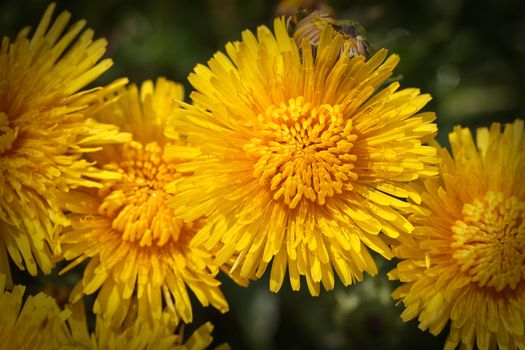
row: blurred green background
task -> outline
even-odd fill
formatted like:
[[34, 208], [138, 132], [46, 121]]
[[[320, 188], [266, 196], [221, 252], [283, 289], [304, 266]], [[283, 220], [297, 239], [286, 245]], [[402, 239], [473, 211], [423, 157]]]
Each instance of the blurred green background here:
[[[525, 116], [525, 28], [525, 2], [517, 0], [467, 1], [438, 0], [420, 1], [333, 0], [328, 3], [334, 7], [337, 18], [358, 20], [367, 28], [369, 40], [375, 48], [385, 47], [402, 56], [396, 74], [402, 74], [402, 87], [417, 87], [433, 96], [433, 100], [425, 109], [434, 111], [438, 114], [439, 140], [445, 144], [447, 135], [455, 124], [476, 128], [495, 121], [506, 122]], [[332, 293], [322, 292], [319, 298], [310, 297], [304, 284], [302, 292], [292, 294], [286, 282], [278, 295], [268, 292], [268, 279], [252, 283], [249, 288], [241, 288], [224, 279], [224, 291], [232, 310], [226, 315], [195, 305], [196, 319], [190, 330], [208, 319], [215, 324], [215, 344], [227, 341], [236, 349], [437, 349], [443, 346], [447, 329], [438, 338], [418, 330], [416, 320], [404, 325], [399, 318], [402, 306], [396, 306], [389, 296], [395, 284], [386, 279], [385, 274], [394, 264], [377, 259], [382, 271], [377, 278], [366, 277], [363, 283], [345, 288], [339, 284]], [[149, 0], [143, 1], [92, 0], [88, 1], [58, 1], [58, 9], [71, 11], [75, 20], [85, 18], [98, 37], [106, 37], [109, 41], [108, 55], [116, 63], [97, 83], [105, 83], [124, 75], [136, 83], [162, 76], [184, 83], [188, 92], [187, 76], [196, 63], [205, 63], [216, 50], [222, 49], [227, 41], [240, 39], [241, 29], [253, 29], [262, 24], [271, 25], [277, 1], [206, 0], [178, 1]], [[25, 25], [36, 26], [48, 2], [39, 0], [3, 0], [0, 4], [0, 34], [12, 37]], [[67, 275], [66, 279], [53, 276], [34, 279], [19, 273], [15, 277], [16, 282], [29, 284], [33, 292], [43, 288], [63, 300], [78, 275], [78, 271]]]

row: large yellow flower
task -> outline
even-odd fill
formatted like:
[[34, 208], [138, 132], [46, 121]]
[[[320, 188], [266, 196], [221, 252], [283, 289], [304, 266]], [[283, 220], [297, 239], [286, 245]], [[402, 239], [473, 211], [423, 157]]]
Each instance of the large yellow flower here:
[[405, 283], [393, 293], [393, 298], [402, 300], [406, 307], [401, 317], [406, 321], [419, 316], [419, 327], [423, 330], [429, 329], [432, 334], [439, 334], [450, 320], [450, 333], [444, 348], [453, 349], [460, 343], [470, 349], [476, 342], [479, 349], [495, 348], [496, 342], [501, 349], [525, 349], [525, 152], [524, 122], [519, 120], [505, 126], [503, 133], [499, 124], [493, 124], [489, 131], [486, 127], [477, 131], [477, 148], [468, 129], [457, 127], [449, 136], [452, 148], [453, 158], [444, 149], [440, 178], [427, 180], [424, 184], [421, 212], [414, 215], [415, 228], [413, 238], [404, 242], [395, 249], [395, 255], [402, 260], [394, 271], [390, 272], [390, 277]]
[[138, 350], [161, 350], [165, 349], [192, 350], [205, 349], [213, 340], [211, 333], [213, 326], [208, 322], [201, 326], [184, 343], [183, 338], [183, 327], [179, 327], [167, 313], [163, 313], [157, 322], [151, 326], [144, 321], [133, 316], [127, 318], [127, 322], [120, 327], [112, 327], [110, 322], [100, 317], [96, 317], [96, 327], [93, 333], [88, 332], [83, 302], [68, 306], [65, 310], [61, 310], [53, 298], [42, 293], [23, 299], [25, 286], [15, 285], [12, 291], [5, 291], [6, 275], [0, 273], [0, 340], [0, 350], [9, 350], [13, 349], [24, 350], [53, 350], [57, 349], [66, 350], [88, 349], [95, 350], [117, 350], [121, 349]]
[[421, 143], [436, 131], [433, 113], [416, 114], [431, 98], [415, 89], [398, 90], [399, 84], [393, 83], [380, 90], [399, 58], [382, 50], [367, 61], [361, 56], [349, 57], [348, 51], [353, 44], [328, 26], [323, 29], [315, 54], [307, 39], [299, 47], [286, 31], [284, 19], [275, 19], [275, 35], [266, 26], [259, 27], [256, 36], [249, 31], [242, 33], [242, 42], [226, 44], [227, 56], [219, 51], [208, 63], [208, 67], [199, 64], [188, 78], [197, 91], [191, 94], [194, 105], [184, 105], [169, 122], [168, 131], [173, 127], [200, 149], [178, 147], [173, 150], [176, 156], [190, 160], [176, 168], [181, 172], [194, 172], [193, 176], [177, 179], [169, 187], [178, 194], [171, 201], [177, 213], [189, 221], [208, 215], [207, 224], [197, 235], [193, 243], [211, 248], [221, 241], [225, 245], [218, 253], [216, 262], [222, 264], [238, 254], [233, 270], [239, 270], [242, 277], [261, 277], [272, 259], [270, 290], [279, 291], [288, 267], [292, 289], [299, 290], [301, 275], [305, 276], [311, 294], [318, 295], [321, 281], [327, 291], [334, 287], [334, 269], [345, 286], [363, 278], [363, 270], [374, 275], [377, 269], [367, 247], [390, 259], [392, 252], [384, 241], [412, 231], [412, 225], [399, 213], [409, 205], [404, 199], [411, 196], [416, 200], [420, 197], [407, 186], [408, 182], [423, 176], [436, 174], [436, 150]]
[[27, 37], [31, 28], [23, 29], [12, 44], [5, 36], [0, 51], [0, 227], [0, 272], [7, 274], [7, 284], [11, 283], [8, 254], [20, 269], [26, 268], [30, 274], [36, 275], [38, 266], [45, 273], [49, 273], [53, 265], [52, 253], [60, 250], [54, 244], [55, 234], [59, 227], [67, 223], [60, 210], [57, 197], [62, 193], [79, 186], [98, 187], [98, 179], [114, 177], [111, 173], [94, 168], [93, 164], [81, 159], [82, 153], [96, 150], [98, 146], [105, 143], [126, 141], [130, 135], [119, 134], [117, 127], [98, 123], [88, 117], [94, 112], [103, 96], [127, 82], [123, 79], [101, 89], [81, 90], [112, 65], [110, 58], [99, 61], [105, 51], [106, 41], [102, 39], [94, 41], [92, 29], [82, 32], [85, 22], [80, 20], [63, 33], [70, 17], [70, 13], [64, 12], [50, 25], [54, 6], [50, 4], [32, 38]]
[[178, 160], [169, 155], [169, 149], [176, 144], [185, 145], [180, 141], [170, 141], [163, 134], [166, 120], [183, 97], [183, 86], [160, 78], [155, 85], [150, 81], [144, 83], [139, 92], [136, 86], [132, 86], [122, 94], [118, 102], [98, 114], [99, 119], [112, 122], [133, 134], [134, 141], [121, 145], [110, 145], [91, 156], [104, 169], [121, 173], [122, 179], [102, 181], [103, 187], [98, 190], [74, 191], [69, 194], [67, 209], [72, 213], [68, 217], [72, 226], [64, 231], [61, 238], [65, 258], [72, 261], [70, 268], [89, 258], [83, 278], [72, 293], [72, 300], [76, 301], [84, 294], [90, 294], [100, 289], [94, 305], [94, 311], [114, 320], [115, 324], [120, 324], [127, 314], [131, 301], [138, 299], [139, 316], [150, 321], [159, 320], [165, 302], [175, 318], [181, 317], [186, 323], [192, 321], [192, 309], [187, 287], [191, 289], [203, 305], [211, 304], [222, 312], [228, 311], [228, 305], [219, 287], [220, 282], [214, 278], [218, 271], [211, 252], [203, 248], [189, 246], [190, 242], [203, 223], [203, 218], [198, 218], [186, 223], [174, 216], [174, 209], [167, 206], [170, 195], [163, 189], [168, 182], [189, 175], [175, 170]]

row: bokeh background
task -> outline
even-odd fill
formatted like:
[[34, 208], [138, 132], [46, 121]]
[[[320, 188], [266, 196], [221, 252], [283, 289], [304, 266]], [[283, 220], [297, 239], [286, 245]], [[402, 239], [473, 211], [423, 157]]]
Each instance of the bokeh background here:
[[[508, 122], [525, 115], [525, 2], [518, 0], [469, 1], [465, 0], [392, 1], [380, 0], [333, 0], [328, 3], [335, 9], [337, 18], [358, 20], [366, 27], [368, 38], [375, 48], [385, 47], [401, 56], [401, 61], [396, 71], [403, 87], [417, 87], [433, 96], [433, 101], [424, 109], [434, 111], [438, 114], [439, 141], [447, 146], [447, 134], [458, 124], [474, 128], [488, 125], [493, 121]], [[238, 287], [223, 277], [224, 292], [230, 304], [230, 312], [222, 315], [214, 310], [195, 306], [195, 322], [186, 328], [190, 331], [207, 320], [215, 324], [214, 344], [228, 342], [235, 349], [442, 349], [447, 329], [438, 338], [417, 329], [417, 320], [405, 324], [398, 318], [403, 308], [390, 300], [390, 293], [397, 286], [384, 276], [396, 263], [378, 260], [380, 274], [375, 279], [368, 276], [358, 285], [347, 287], [337, 284], [335, 290], [329, 293], [323, 291], [319, 297], [310, 297], [305, 286], [299, 293], [293, 293], [285, 282], [279, 295], [268, 292], [268, 278], [253, 283], [247, 288]], [[111, 0], [58, 1], [58, 10], [70, 10], [74, 20], [85, 18], [98, 37], [106, 37], [109, 42], [108, 56], [114, 59], [114, 67], [96, 82], [102, 84], [125, 75], [134, 83], [162, 76], [185, 84], [188, 97], [190, 89], [186, 77], [197, 63], [204, 63], [229, 40], [239, 40], [241, 30], [254, 29], [259, 25], [271, 25], [278, 1], [206, 0], [181, 1], [145, 0]], [[0, 5], [0, 35], [14, 38], [19, 30], [26, 25], [35, 27], [49, 2], [41, 0], [1, 0]], [[63, 302], [67, 300], [68, 291], [81, 275], [78, 269], [61, 277], [55, 275], [33, 278], [18, 271], [14, 282], [28, 284], [30, 291], [44, 290]]]

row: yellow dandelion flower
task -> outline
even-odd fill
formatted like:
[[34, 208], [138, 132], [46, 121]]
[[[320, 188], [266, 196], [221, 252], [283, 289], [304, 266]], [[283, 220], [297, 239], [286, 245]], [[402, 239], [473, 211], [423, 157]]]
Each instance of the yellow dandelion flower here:
[[122, 349], [135, 350], [199, 350], [206, 349], [213, 340], [211, 333], [214, 327], [209, 321], [201, 326], [184, 342], [184, 327], [176, 324], [168, 313], [163, 312], [161, 316], [152, 326], [144, 320], [136, 317], [130, 322], [129, 318], [121, 327], [112, 327], [111, 322], [99, 316], [96, 319], [95, 331], [91, 334], [88, 332], [83, 301], [66, 307], [72, 314], [67, 320], [69, 336], [61, 342], [60, 350], [90, 349], [88, 350], [118, 350]]
[[65, 321], [69, 315], [69, 311], [61, 311], [53, 298], [42, 293], [29, 297], [24, 301], [25, 286], [15, 285], [11, 291], [6, 291], [6, 274], [0, 274], [0, 317], [0, 350], [8, 350], [17, 349], [22, 350], [43, 349], [58, 349], [60, 344], [68, 339], [68, 333], [65, 327]]
[[83, 302], [68, 306], [65, 310], [61, 310], [53, 298], [43, 293], [28, 297], [24, 300], [25, 286], [15, 285], [11, 291], [5, 291], [6, 281], [6, 275], [0, 273], [0, 339], [0, 350], [9, 350], [13, 349], [26, 350], [67, 349], [116, 350], [122, 349], [137, 350], [169, 349], [186, 350], [196, 350], [205, 349], [213, 340], [211, 333], [214, 326], [208, 322], [197, 329], [187, 340], [183, 342], [183, 334], [184, 328], [177, 325], [168, 313], [164, 313], [152, 327], [143, 320], [129, 317], [126, 323], [120, 327], [115, 328], [106, 320], [100, 317], [96, 318], [95, 330], [91, 335], [88, 331]]
[[404, 284], [393, 292], [393, 297], [403, 301], [406, 307], [401, 316], [405, 322], [418, 316], [419, 327], [436, 335], [441, 332], [450, 320], [450, 332], [444, 349], [454, 349], [461, 343], [461, 347], [472, 348], [476, 342], [478, 349], [500, 348], [505, 349], [525, 349], [525, 158], [523, 151], [525, 147], [524, 121], [519, 120], [505, 126], [502, 132], [500, 124], [493, 124], [490, 129], [485, 128], [477, 130], [477, 147], [469, 130], [457, 126], [449, 136], [453, 157], [445, 150], [442, 151], [441, 177], [424, 182], [421, 211], [414, 215], [415, 228], [412, 240], [408, 240], [396, 247], [395, 253], [401, 260], [396, 269], [390, 273], [390, 278], [400, 280]]
[[145, 82], [139, 91], [136, 86], [129, 87], [115, 104], [100, 113], [99, 118], [112, 122], [133, 134], [134, 140], [122, 145], [110, 145], [93, 155], [99, 165], [109, 171], [119, 172], [122, 176], [119, 180], [104, 180], [102, 189], [70, 192], [67, 208], [70, 212], [71, 227], [63, 232], [60, 239], [66, 260], [74, 260], [66, 270], [89, 258], [82, 280], [72, 292], [72, 300], [76, 301], [84, 294], [90, 294], [99, 290], [94, 306], [94, 313], [102, 313], [117, 324], [122, 322], [133, 300], [138, 300], [139, 316], [153, 322], [162, 316], [163, 301], [176, 319], [180, 316], [187, 323], [192, 321], [192, 309], [187, 289], [191, 289], [203, 306], [211, 305], [223, 312], [228, 311], [228, 305], [219, 287], [220, 283], [214, 276], [219, 272], [210, 251], [189, 244], [195, 234], [203, 224], [203, 218], [197, 218], [187, 223], [175, 217], [173, 208], [167, 206], [170, 195], [165, 190], [165, 185], [188, 174], [175, 170], [179, 161], [169, 155], [169, 149], [177, 144], [183, 145], [182, 141], [171, 141], [163, 135], [166, 118], [172, 114], [177, 102], [183, 98], [183, 90], [181, 85], [160, 78], [155, 85], [150, 81]]
[[383, 89], [379, 88], [391, 74], [399, 58], [382, 50], [368, 60], [361, 56], [351, 57], [347, 54], [350, 44], [329, 26], [323, 29], [315, 55], [309, 40], [303, 40], [300, 48], [287, 33], [283, 19], [275, 19], [275, 35], [265, 26], [258, 27], [257, 36], [248, 31], [242, 33], [242, 42], [228, 43], [225, 47], [229, 57], [219, 51], [208, 63], [208, 67], [199, 64], [188, 78], [197, 91], [191, 94], [194, 105], [183, 105], [169, 121], [168, 132], [173, 128], [200, 148], [174, 147], [174, 154], [189, 161], [177, 166], [178, 171], [190, 172], [194, 175], [175, 180], [169, 188], [178, 193], [169, 201], [179, 215], [189, 221], [208, 215], [206, 226], [197, 233], [193, 243], [211, 248], [221, 241], [224, 245], [217, 254], [216, 261], [220, 265], [238, 254], [232, 270], [239, 270], [242, 277], [261, 277], [272, 260], [270, 290], [279, 291], [288, 268], [292, 290], [300, 289], [300, 276], [305, 276], [311, 294], [318, 295], [321, 282], [326, 290], [334, 288], [334, 269], [345, 286], [363, 278], [363, 272], [374, 274], [378, 271], [367, 247], [390, 259], [392, 253], [385, 241], [411, 231], [414, 227], [400, 214], [409, 205], [404, 198], [420, 198], [406, 183], [421, 176], [436, 175], [436, 148], [422, 145], [422, 140], [436, 132], [433, 113], [417, 113], [431, 98], [427, 95], [420, 95], [417, 89], [398, 90], [399, 84], [394, 82]]
[[70, 17], [69, 12], [62, 12], [51, 25], [55, 5], [51, 4], [47, 9], [33, 36], [29, 38], [30, 27], [23, 29], [12, 43], [4, 36], [0, 50], [0, 224], [2, 228], [0, 235], [0, 272], [7, 275], [7, 284], [11, 283], [8, 259], [9, 255], [19, 269], [27, 269], [30, 274], [36, 275], [38, 266], [45, 273], [49, 273], [53, 265], [52, 253], [59, 250], [54, 245], [55, 234], [60, 226], [67, 224], [59, 207], [58, 197], [69, 189], [81, 186], [98, 187], [98, 179], [110, 178], [116, 175], [98, 169], [81, 158], [83, 153], [95, 150], [103, 143], [126, 141], [130, 135], [119, 134], [116, 127], [99, 123], [88, 117], [94, 112], [103, 96], [126, 83], [124, 78], [106, 87], [81, 91], [83, 87], [90, 83], [112, 65], [110, 58], [99, 61], [105, 51], [106, 41], [102, 39], [93, 41], [93, 30], [82, 31], [86, 21], [79, 21], [64, 32]]

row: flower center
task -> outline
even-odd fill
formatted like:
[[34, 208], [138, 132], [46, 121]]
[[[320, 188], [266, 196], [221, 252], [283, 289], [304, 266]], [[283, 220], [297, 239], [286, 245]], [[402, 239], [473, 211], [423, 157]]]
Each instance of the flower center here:
[[525, 203], [514, 196], [506, 199], [502, 193], [488, 192], [482, 200], [476, 200], [471, 204], [465, 204], [462, 211], [464, 220], [457, 220], [452, 228], [454, 241], [451, 247], [455, 249], [454, 258], [460, 263], [462, 271], [467, 271], [474, 281], [478, 282], [480, 286], [487, 286], [494, 287], [499, 291], [508, 286], [512, 289], [525, 278]]
[[343, 118], [340, 106], [324, 104], [318, 107], [304, 101], [303, 97], [299, 97], [279, 106], [271, 105], [264, 114], [260, 114], [255, 128], [258, 137], [254, 137], [243, 147], [249, 157], [256, 159], [253, 175], [258, 178], [261, 185], [269, 186], [275, 200], [283, 200], [292, 210], [304, 198], [321, 205], [325, 204], [325, 199], [343, 191], [353, 189], [350, 180], [357, 180], [357, 174], [352, 171], [356, 156], [349, 153], [357, 136], [352, 133], [352, 122]]
[[0, 112], [0, 153], [3, 153], [7, 151], [11, 148], [13, 143], [16, 139], [18, 135], [18, 128], [13, 129], [9, 125], [9, 120], [7, 114], [3, 112]]
[[167, 205], [168, 195], [164, 189], [166, 184], [182, 175], [175, 170], [176, 162], [167, 162], [163, 153], [163, 149], [155, 142], [149, 143], [144, 146], [137, 142], [131, 142], [123, 146], [120, 163], [107, 165], [108, 169], [120, 171], [124, 177], [120, 180], [108, 182], [100, 193], [104, 199], [98, 212], [112, 220], [112, 228], [121, 232], [123, 240], [133, 242], [137, 241], [140, 246], [162, 246], [170, 241], [174, 242], [188, 239], [187, 234], [193, 236], [196, 231], [193, 223], [185, 223], [180, 219], [176, 219], [172, 208]]

